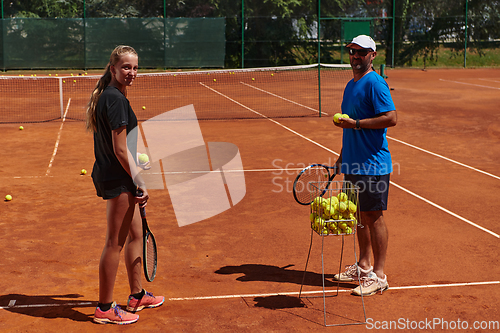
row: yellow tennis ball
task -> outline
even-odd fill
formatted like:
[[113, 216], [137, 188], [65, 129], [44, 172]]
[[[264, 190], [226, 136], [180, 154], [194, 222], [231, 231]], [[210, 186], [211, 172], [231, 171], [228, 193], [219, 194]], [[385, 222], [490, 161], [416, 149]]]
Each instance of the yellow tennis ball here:
[[338, 113], [336, 113], [333, 118], [333, 121], [336, 123], [340, 123], [339, 118], [343, 117], [342, 116], [342, 114]]
[[338, 193], [337, 197], [339, 201], [340, 202], [344, 202], [348, 200], [347, 194], [343, 192], [339, 192], [341, 193]]
[[338, 208], [340, 212], [345, 212], [347, 208], [347, 206], [345, 202], [341, 201], [339, 204]]
[[348, 208], [351, 213], [355, 213], [357, 211], [357, 207], [356, 204], [352, 203], [354, 202], [348, 201]]
[[342, 118], [346, 118], [349, 119], [350, 117], [346, 114], [342, 114]]
[[142, 106], [142, 109], [145, 110], [146, 108], [146, 106]]
[[7, 201], [11, 201], [12, 200], [12, 196], [8, 194], [8, 195], [5, 196], [5, 200]]
[[314, 223], [314, 221], [317, 216], [318, 215], [314, 212], [310, 214], [310, 222], [313, 223]]
[[21, 126], [20, 125], [19, 130], [23, 130], [24, 128], [25, 127]]
[[81, 171], [81, 175], [86, 175], [87, 172], [86, 169], [82, 169]]
[[146, 154], [140, 154], [139, 157], [139, 161], [141, 164], [145, 164], [145, 163], [149, 162], [149, 156]]
[[213, 81], [216, 82], [216, 79], [214, 77]]
[[256, 78], [252, 78], [252, 81], [256, 80], [254, 79]]

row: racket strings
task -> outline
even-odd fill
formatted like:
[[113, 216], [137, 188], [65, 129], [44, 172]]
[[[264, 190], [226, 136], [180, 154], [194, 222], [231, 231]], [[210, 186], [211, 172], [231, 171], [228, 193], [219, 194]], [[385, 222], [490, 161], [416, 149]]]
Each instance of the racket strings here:
[[145, 262], [147, 274], [150, 278], [154, 275], [155, 271], [156, 257], [156, 253], [154, 241], [151, 234], [148, 234], [147, 238], [146, 239], [146, 255]]
[[[321, 166], [317, 166], [304, 170], [298, 179], [295, 185], [295, 193], [297, 197], [300, 202], [307, 202], [311, 201], [311, 193], [321, 193], [326, 187], [329, 180], [330, 175], [328, 169]], [[315, 183], [314, 185], [310, 183]]]

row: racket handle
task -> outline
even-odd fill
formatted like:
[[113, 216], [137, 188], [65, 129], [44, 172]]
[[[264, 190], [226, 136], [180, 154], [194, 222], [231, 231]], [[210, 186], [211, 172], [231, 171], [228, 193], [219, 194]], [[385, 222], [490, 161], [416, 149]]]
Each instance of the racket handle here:
[[[142, 218], [146, 218], [146, 214], [145, 207], [140, 207], [139, 205], [140, 209], [140, 213]], [[142, 191], [139, 189], [137, 189], [136, 193], [136, 197], [137, 196], [139, 197], [143, 195], [143, 191]]]

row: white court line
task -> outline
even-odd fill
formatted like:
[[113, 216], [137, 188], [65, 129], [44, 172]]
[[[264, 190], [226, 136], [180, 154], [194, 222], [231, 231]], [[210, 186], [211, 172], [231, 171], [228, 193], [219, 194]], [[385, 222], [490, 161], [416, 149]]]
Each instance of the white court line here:
[[460, 84], [473, 86], [486, 88], [500, 90], [500, 88], [488, 86], [475, 84], [470, 83], [466, 83], [458, 81], [448, 80], [442, 79], [438, 79], [441, 81], [450, 82]]
[[[306, 106], [294, 101], [288, 99], [270, 92], [256, 87], [243, 82], [239, 82], [242, 84], [252, 88], [268, 94], [286, 101], [308, 109], [313, 111], [319, 114], [319, 111], [313, 108]], [[321, 114], [328, 115], [327, 113], [323, 112]]]
[[[280, 175], [282, 172], [295, 171], [300, 171], [304, 169], [305, 168], [296, 168], [280, 169], [276, 168], [268, 169], [234, 169], [224, 170], [224, 173], [233, 173], [246, 172], [280, 172]], [[200, 170], [198, 171], [178, 171], [160, 172], [142, 173], [149, 175], [159, 175], [166, 174], [164, 175], [185, 174], [196, 174], [217, 173], [221, 171], [217, 170]]]
[[500, 238], [500, 235], [497, 234], [469, 220], [464, 218], [459, 215], [454, 213], [435, 203], [399, 185], [391, 181], [390, 182], [390, 183], [398, 188], [419, 199], [445, 212], [475, 227], [488, 233], [497, 238]]
[[[312, 140], [284, 125], [254, 110], [236, 101], [228, 96], [223, 94], [216, 90], [207, 86], [200, 82], [200, 84], [216, 93], [229, 100], [257, 114], [281, 127], [314, 144], [322, 148], [335, 155], [339, 156], [339, 154], [328, 148]], [[497, 238], [500, 238], [500, 235], [497, 234], [468, 220], [432, 202], [399, 185], [398, 185], [391, 181], [391, 185], [392, 184], [397, 187], [411, 195], [428, 203], [439, 209], [450, 214], [455, 217], [492, 235]]]
[[[204, 300], [225, 299], [240, 298], [280, 296], [285, 295], [299, 295], [299, 292], [293, 292], [270, 293], [250, 294], [229, 295], [209, 296], [190, 297], [176, 298], [169, 298], [168, 301], [181, 301]], [[473, 282], [463, 283], [441, 284], [428, 285], [412, 286], [390, 287], [389, 290], [398, 290], [421, 289], [435, 288], [458, 287], [474, 286], [483, 285], [491, 285], [500, 284], [500, 281], [487, 281], [485, 282]], [[300, 293], [306, 295], [317, 294], [322, 294], [324, 290], [318, 290], [316, 291], [303, 291]], [[325, 294], [328, 293], [335, 293], [338, 291], [336, 290], [325, 290]], [[339, 292], [351, 292], [351, 289], [340, 289]]]
[[500, 83], [500, 81], [492, 79], [479, 78], [479, 80], [481, 80], [491, 82]]
[[[227, 299], [240, 298], [280, 296], [287, 295], [299, 295], [299, 292], [295, 291], [293, 292], [265, 293], [249, 294], [220, 295], [216, 296], [183, 297], [179, 298], [169, 298], [168, 301], [183, 301], [204, 300]], [[500, 284], [500, 281], [486, 281], [482, 282], [472, 282], [458, 283], [444, 284], [422, 285], [410, 286], [390, 287], [390, 290], [401, 290], [420, 289], [439, 288], [462, 287]], [[52, 307], [73, 306], [84, 306], [93, 305], [93, 302], [60, 303], [56, 304], [40, 304], [14, 305], [17, 300], [11, 300], [8, 306], [1, 306], [0, 309], [32, 308]], [[306, 295], [322, 294], [323, 290], [318, 290], [314, 291], [302, 291], [301, 294]], [[333, 290], [325, 290], [325, 293], [336, 293], [337, 289]], [[339, 292], [350, 292], [350, 289], [339, 289]]]
[[83, 306], [92, 305], [93, 303], [92, 302], [88, 302], [68, 303], [48, 304], [37, 304], [19, 305], [14, 305], [10, 306], [10, 303], [15, 304], [16, 300], [11, 300], [8, 306], [4, 306], [0, 307], [0, 309], [7, 309], [28, 308], [34, 308], [53, 307], [74, 306]]
[[290, 128], [285, 126], [278, 122], [252, 109], [223, 94], [216, 90], [200, 82], [200, 84], [216, 93], [233, 102], [254, 113], [259, 115], [264, 118], [280, 126], [298, 136], [322, 148], [335, 155], [339, 156], [339, 154], [328, 148], [314, 141], [295, 131]]
[[465, 164], [438, 154], [429, 151], [413, 145], [397, 139], [387, 136], [387, 138], [395, 141], [413, 148], [432, 155], [446, 160], [459, 165], [489, 176], [500, 180], [500, 177], [490, 173], [484, 171]]
[[48, 176], [49, 174], [56, 155], [58, 148], [62, 131], [66, 117], [67, 113], [68, 112], [71, 100], [71, 98], [69, 98], [66, 108], [58, 134], [53, 153], [50, 161], [45, 175]]

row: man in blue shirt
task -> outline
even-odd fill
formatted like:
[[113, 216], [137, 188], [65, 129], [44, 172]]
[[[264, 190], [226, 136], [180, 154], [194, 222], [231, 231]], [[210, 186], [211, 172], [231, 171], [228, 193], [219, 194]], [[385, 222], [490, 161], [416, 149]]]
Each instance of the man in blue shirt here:
[[[343, 129], [343, 139], [342, 150], [336, 165], [345, 176], [345, 180], [359, 186], [359, 204], [361, 223], [365, 228], [357, 228], [357, 232], [360, 251], [359, 262], [348, 267], [346, 271], [340, 274], [336, 274], [334, 278], [341, 281], [354, 281], [359, 279], [360, 285], [352, 291], [357, 295], [372, 295], [380, 291], [388, 289], [387, 277], [384, 272], [388, 240], [388, 231], [384, 220], [383, 211], [387, 209], [387, 203], [390, 173], [392, 172], [392, 162], [386, 137], [387, 128], [396, 125], [397, 119], [396, 109], [392, 100], [389, 87], [383, 78], [374, 71], [372, 63], [377, 54], [375, 43], [371, 37], [364, 35], [355, 37], [348, 45], [350, 63], [353, 71], [354, 77], [345, 87], [342, 105], [342, 114], [346, 114], [351, 118], [340, 118], [338, 122], [334, 122], [335, 126]], [[374, 260], [371, 266], [371, 257], [372, 251]]]

